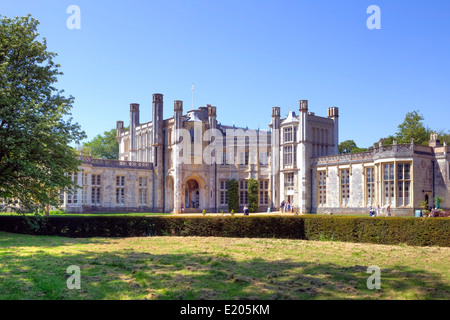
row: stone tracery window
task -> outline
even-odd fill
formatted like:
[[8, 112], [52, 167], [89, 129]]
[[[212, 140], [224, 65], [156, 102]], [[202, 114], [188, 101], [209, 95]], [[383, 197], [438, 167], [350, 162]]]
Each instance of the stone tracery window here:
[[240, 205], [244, 205], [248, 204], [248, 181], [246, 180], [240, 180], [239, 183], [239, 189], [240, 195], [239, 197]]
[[[67, 196], [67, 203], [70, 204], [77, 204], [78, 202], [78, 191], [76, 190], [72, 191], [74, 192], [69, 192]], [[75, 173], [70, 173], [69, 175], [74, 184], [78, 185], [78, 172], [73, 172]]]
[[383, 167], [383, 188], [384, 198], [383, 205], [394, 205], [395, 201], [394, 195], [395, 183], [394, 168], [394, 164], [392, 163], [388, 163], [390, 164], [384, 164]]
[[248, 166], [249, 164], [249, 152], [240, 152], [239, 156], [240, 162], [238, 163], [242, 166]]
[[268, 166], [269, 162], [269, 153], [267, 152], [260, 152], [259, 156], [260, 166]]
[[269, 185], [269, 180], [261, 180], [259, 183], [259, 204], [262, 205], [268, 205], [269, 203], [269, 191], [268, 193]]
[[320, 171], [318, 172], [317, 185], [317, 199], [318, 205], [326, 205], [326, 171]]
[[91, 177], [91, 199], [92, 205], [100, 205], [101, 201], [101, 175], [97, 174], [93, 174]]
[[145, 177], [139, 177], [139, 199], [140, 205], [146, 205], [147, 203], [147, 178]]
[[293, 132], [292, 127], [286, 127], [288, 128], [284, 128], [284, 140], [285, 144], [287, 142], [292, 142], [293, 140]]
[[86, 173], [82, 173], [82, 183], [81, 198], [81, 202], [84, 206], [85, 205], [87, 204], [88, 196], [87, 198], [88, 192], [88, 174]]
[[288, 187], [293, 187], [294, 185], [294, 173], [286, 173], [284, 177], [284, 184], [285, 188]]
[[350, 177], [350, 170], [348, 169], [342, 169], [340, 173], [340, 177], [341, 181], [340, 185], [341, 197], [341, 206], [347, 206], [349, 205], [350, 189], [350, 181], [349, 183]]
[[293, 162], [293, 146], [286, 146], [284, 147], [283, 148], [284, 151], [283, 156], [283, 162], [285, 166], [292, 166]]
[[367, 206], [375, 206], [375, 174], [374, 167], [369, 167], [365, 169], [366, 187], [366, 202]]
[[382, 197], [381, 197], [383, 206], [390, 205], [400, 207], [406, 207], [411, 206], [412, 202], [411, 197], [411, 172], [412, 166], [411, 162], [398, 162], [396, 163], [386, 163], [382, 164]]
[[228, 205], [228, 181], [224, 180], [220, 181], [220, 204], [221, 206], [225, 206]]
[[398, 179], [397, 183], [398, 187], [398, 203], [397, 201], [398, 206], [409, 206], [410, 204], [410, 186], [411, 182], [410, 165], [409, 163], [398, 163], [397, 166], [397, 173]]
[[116, 204], [120, 205], [124, 205], [125, 203], [125, 176], [116, 176]]

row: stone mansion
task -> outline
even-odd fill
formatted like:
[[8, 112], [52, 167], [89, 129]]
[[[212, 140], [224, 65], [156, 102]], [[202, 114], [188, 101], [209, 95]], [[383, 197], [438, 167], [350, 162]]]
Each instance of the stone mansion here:
[[61, 207], [68, 212], [168, 212], [180, 213], [183, 205], [186, 212], [227, 212], [228, 199], [227, 182], [232, 179], [238, 180], [240, 207], [248, 204], [247, 182], [251, 177], [259, 181], [259, 212], [278, 211], [283, 200], [292, 204], [295, 211], [302, 213], [322, 213], [326, 212], [368, 214], [368, 207], [380, 205], [384, 210], [389, 204], [393, 215], [413, 215], [423, 200], [433, 207], [435, 196], [440, 197], [445, 208], [450, 200], [450, 147], [440, 144], [435, 134], [431, 135], [429, 146], [414, 145], [413, 141], [409, 144], [377, 145], [365, 152], [339, 155], [339, 109], [335, 107], [328, 108], [326, 117], [316, 115], [308, 110], [308, 100], [300, 100], [297, 112], [290, 111], [286, 118], [281, 118], [279, 107], [273, 107], [271, 121], [268, 131], [243, 128], [222, 124], [217, 121], [217, 108], [210, 105], [183, 113], [183, 101], [174, 101], [173, 118], [163, 119], [163, 94], [153, 94], [152, 121], [140, 123], [139, 104], [131, 104], [129, 128], [124, 128], [124, 121], [117, 121], [117, 136], [120, 152], [119, 160], [97, 159], [81, 154], [82, 163], [78, 172], [72, 174], [72, 178], [81, 188], [74, 193], [60, 193]]

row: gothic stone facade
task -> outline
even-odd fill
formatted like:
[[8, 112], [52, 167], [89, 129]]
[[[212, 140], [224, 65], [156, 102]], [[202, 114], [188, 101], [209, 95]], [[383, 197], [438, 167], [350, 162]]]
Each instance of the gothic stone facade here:
[[[183, 101], [174, 101], [173, 117], [163, 120], [163, 94], [154, 94], [152, 107], [153, 117], [152, 122], [140, 123], [139, 104], [131, 104], [129, 129], [125, 129], [123, 121], [117, 121], [117, 137], [120, 148], [120, 160], [104, 160], [83, 156], [79, 172], [71, 175], [81, 188], [74, 194], [61, 193], [61, 206], [69, 212], [171, 212], [180, 213], [183, 204], [186, 212], [214, 212], [227, 211], [227, 181], [235, 178], [239, 184], [239, 199], [241, 208], [248, 203], [247, 182], [250, 177], [259, 180], [259, 211], [278, 210], [282, 199], [292, 204], [294, 211], [309, 213], [344, 213], [367, 214], [369, 206], [391, 207], [392, 215], [412, 215], [424, 199], [431, 207], [436, 196], [441, 198], [445, 207], [450, 199], [450, 150], [446, 145], [441, 146], [435, 134], [431, 137], [429, 146], [420, 146], [412, 144], [377, 145], [366, 152], [338, 156], [338, 132], [339, 108], [329, 107], [327, 117], [318, 116], [308, 110], [308, 101], [300, 100], [298, 114], [291, 111], [286, 118], [281, 118], [279, 107], [272, 108], [272, 118], [269, 131], [244, 129], [223, 125], [217, 121], [217, 108], [210, 105], [183, 113]], [[206, 160], [205, 154], [212, 156], [213, 161]], [[211, 139], [210, 131], [216, 135]]]

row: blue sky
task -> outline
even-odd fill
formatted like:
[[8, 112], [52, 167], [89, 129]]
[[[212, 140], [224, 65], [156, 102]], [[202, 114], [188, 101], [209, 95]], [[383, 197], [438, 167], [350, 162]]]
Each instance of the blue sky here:
[[[337, 106], [340, 110], [340, 141], [352, 139], [361, 147], [368, 147], [380, 138], [394, 133], [408, 111], [418, 110], [425, 116], [425, 124], [434, 129], [449, 130], [450, 108], [450, 1], [361, 0], [253, 1], [202, 1], [143, 1], [22, 0], [1, 1], [0, 14], [9, 17], [30, 14], [40, 21], [39, 33], [47, 39], [49, 50], [59, 53], [56, 59], [64, 73], [56, 87], [75, 97], [73, 116], [90, 138], [114, 127], [117, 120], [129, 121], [129, 103], [141, 104], [141, 122], [151, 121], [152, 93], [164, 93], [165, 118], [173, 116], [173, 100], [184, 100], [184, 111], [192, 109], [192, 83], [195, 82], [194, 101], [195, 108], [209, 104], [217, 106], [218, 122], [257, 129], [267, 129], [270, 122], [272, 106], [279, 106], [284, 117], [290, 110], [298, 111], [299, 99], [309, 99], [309, 110], [326, 117], [328, 107]], [[370, 15], [366, 11], [371, 4], [381, 8], [381, 30], [369, 30], [365, 24]], [[77, 5], [81, 10], [81, 29], [69, 30], [65, 24], [70, 15], [66, 11], [69, 5]]]

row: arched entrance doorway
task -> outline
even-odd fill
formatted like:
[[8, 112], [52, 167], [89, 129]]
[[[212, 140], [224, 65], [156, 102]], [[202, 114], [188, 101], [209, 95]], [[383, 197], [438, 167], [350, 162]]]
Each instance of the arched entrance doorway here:
[[186, 183], [185, 192], [185, 208], [189, 208], [196, 209], [200, 207], [200, 194], [199, 185], [197, 181], [193, 179], [189, 179]]

